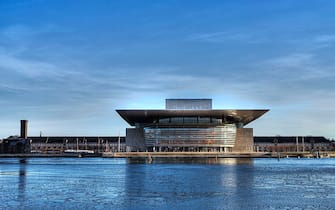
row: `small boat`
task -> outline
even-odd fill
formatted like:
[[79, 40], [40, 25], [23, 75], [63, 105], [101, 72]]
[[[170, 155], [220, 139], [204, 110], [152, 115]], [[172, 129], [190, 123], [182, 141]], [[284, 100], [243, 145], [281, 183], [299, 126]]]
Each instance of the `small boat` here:
[[92, 150], [79, 150], [67, 149], [69, 150], [65, 150], [64, 153], [73, 153], [88, 154], [94, 154], [94, 151]]

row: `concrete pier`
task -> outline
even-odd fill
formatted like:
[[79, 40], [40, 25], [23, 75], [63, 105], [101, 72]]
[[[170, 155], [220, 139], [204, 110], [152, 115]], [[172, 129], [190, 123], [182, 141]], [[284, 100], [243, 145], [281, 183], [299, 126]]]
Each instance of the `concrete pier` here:
[[44, 154], [40, 153], [21, 153], [17, 154], [0, 154], [0, 158], [41, 158], [64, 157], [101, 157], [101, 154], [90, 154], [72, 153], [49, 153]]
[[335, 152], [321, 152], [317, 153], [303, 152], [280, 152], [282, 153], [270, 152], [105, 152], [103, 153], [96, 153], [92, 154], [80, 153], [28, 153], [6, 154], [0, 154], [0, 158], [19, 158], [50, 157], [78, 157], [80, 154], [80, 157], [93, 157], [116, 158], [149, 158], [147, 157], [156, 158], [279, 158], [277, 157], [284, 158], [335, 158]]
[[[313, 158], [317, 155], [309, 152], [285, 152], [281, 153], [271, 152], [273, 153], [267, 152], [106, 152], [102, 153], [102, 157], [109, 158], [145, 158], [149, 156], [153, 158], [186, 158], [184, 157], [193, 158], [191, 157], [198, 158], [277, 158], [278, 156], [283, 157], [290, 157]], [[335, 157], [335, 152], [320, 153], [320, 157]]]
[[149, 156], [153, 158], [186, 158], [219, 158], [244, 158], [242, 157], [249, 158], [271, 157], [271, 153], [249, 152], [113, 152], [115, 153], [109, 152], [104, 152], [106, 153], [102, 153], [102, 157], [109, 158], [145, 158]]

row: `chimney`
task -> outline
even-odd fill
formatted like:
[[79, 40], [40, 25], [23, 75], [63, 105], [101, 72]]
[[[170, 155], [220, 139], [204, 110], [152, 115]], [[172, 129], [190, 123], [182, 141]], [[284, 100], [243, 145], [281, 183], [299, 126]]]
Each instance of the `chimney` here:
[[21, 120], [21, 130], [20, 137], [26, 139], [27, 139], [28, 131], [28, 120]]

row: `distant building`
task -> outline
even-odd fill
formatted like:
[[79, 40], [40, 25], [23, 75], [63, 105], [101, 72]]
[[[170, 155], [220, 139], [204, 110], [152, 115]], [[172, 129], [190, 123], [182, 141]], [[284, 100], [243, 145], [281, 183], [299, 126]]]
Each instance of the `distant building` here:
[[135, 128], [126, 128], [126, 145], [132, 151], [206, 151], [229, 152], [252, 152], [254, 148], [253, 139], [253, 129], [243, 127], [266, 113], [269, 110], [244, 110], [212, 109], [212, 99], [166, 99], [166, 109], [160, 110], [116, 110], [120, 116]]
[[322, 136], [258, 136], [254, 138], [254, 146], [255, 151], [260, 152], [299, 152], [328, 151], [335, 151], [335, 142], [328, 139]]
[[27, 144], [27, 139], [22, 138], [17, 136], [10, 136], [10, 137], [0, 140], [0, 153], [4, 154], [5, 153], [25, 153], [28, 151]]
[[21, 120], [20, 136], [11, 136], [7, 138], [0, 140], [0, 153], [24, 153], [29, 152], [29, 142], [27, 138], [28, 130], [28, 120]]
[[30, 151], [33, 153], [62, 153], [67, 150], [90, 150], [96, 153], [107, 152], [122, 152], [126, 151], [125, 142], [125, 137], [109, 136], [59, 136], [33, 136], [28, 138], [30, 141]]
[[29, 153], [62, 153], [68, 150], [90, 150], [96, 153], [107, 152], [122, 152], [126, 151], [125, 141], [125, 137], [113, 136], [87, 136], [89, 137], [81, 136], [28, 136], [28, 120], [21, 120], [21, 125], [20, 136], [11, 136], [4, 139], [0, 139], [0, 154], [4, 154]]

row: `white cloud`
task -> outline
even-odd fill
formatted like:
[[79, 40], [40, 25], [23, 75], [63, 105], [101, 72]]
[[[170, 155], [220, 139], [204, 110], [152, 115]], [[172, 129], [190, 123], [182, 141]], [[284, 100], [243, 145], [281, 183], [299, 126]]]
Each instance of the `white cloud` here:
[[33, 27], [26, 25], [21, 24], [17, 24], [15, 25], [11, 25], [5, 28], [4, 28], [0, 31], [0, 35], [5, 38], [9, 40], [18, 41], [27, 41], [31, 39], [31, 38], [35, 38], [39, 36], [47, 33], [51, 33], [68, 31], [69, 30], [64, 30], [64, 28], [62, 28], [53, 24], [48, 24], [38, 27]]
[[335, 41], [335, 35], [333, 34], [329, 34], [327, 35], [319, 35], [314, 38], [314, 41], [318, 43], [334, 43]]
[[260, 43], [265, 41], [265, 39], [263, 36], [259, 35], [256, 36], [255, 34], [248, 32], [236, 32], [220, 31], [222, 32], [203, 33], [199, 33], [190, 35], [187, 40], [192, 41], [210, 42], [215, 43], [228, 43], [237, 41], [238, 42], [256, 43]]
[[273, 58], [267, 61], [264, 62], [266, 62], [273, 66], [280, 68], [292, 68], [290, 67], [301, 68], [305, 67], [308, 65], [312, 63], [312, 58], [313, 60], [314, 56], [313, 54], [303, 53], [295, 53], [291, 54], [284, 56]]
[[335, 66], [328, 65], [324, 65], [314, 53], [293, 53], [283, 56], [276, 57], [263, 61], [262, 61], [255, 65], [257, 67], [264, 73], [264, 76], [272, 77], [274, 79], [279, 79], [283, 81], [299, 82], [307, 82], [313, 80], [320, 80], [331, 77], [335, 76], [334, 70]]
[[23, 76], [32, 78], [39, 77], [57, 77], [62, 75], [57, 71], [57, 67], [52, 64], [46, 62], [33, 60], [24, 59], [20, 59], [14, 56], [6, 55], [2, 54], [1, 56], [0, 54], [0, 68], [2, 72], [2, 74], [6, 72], [15, 72], [22, 75]]

